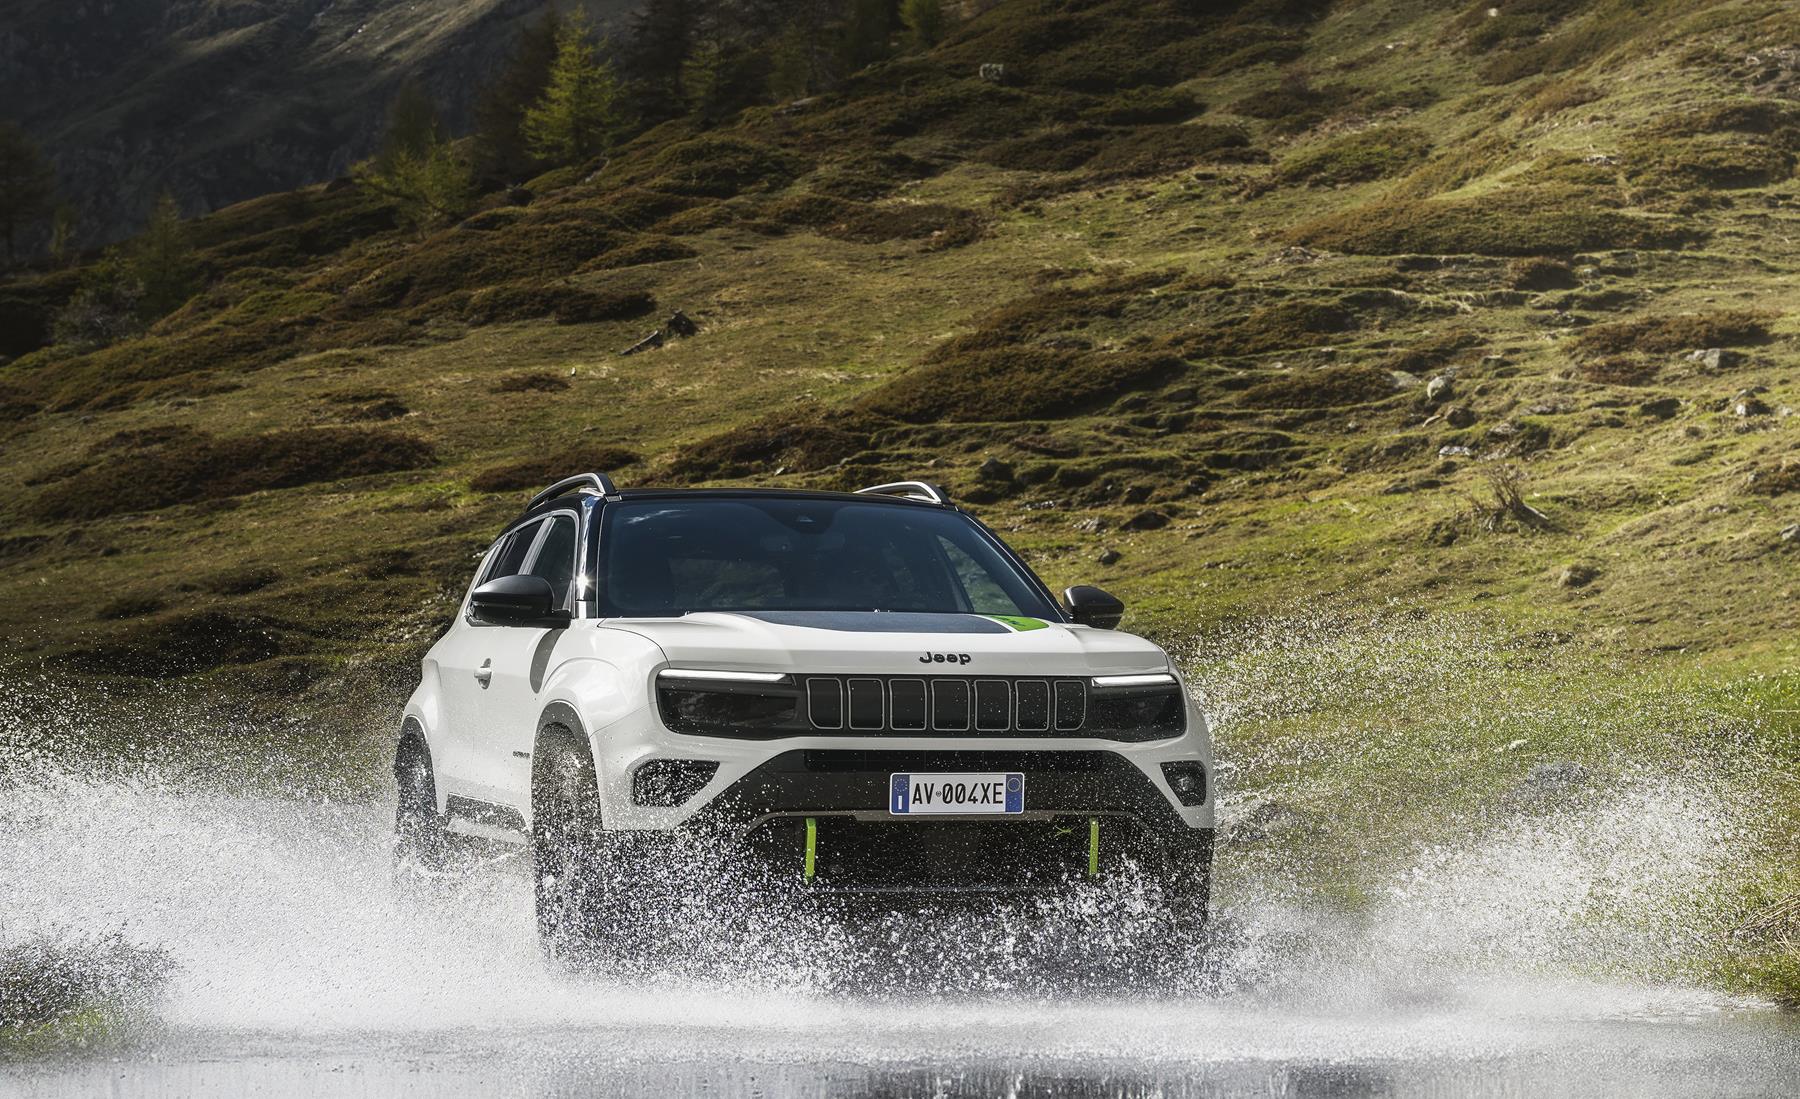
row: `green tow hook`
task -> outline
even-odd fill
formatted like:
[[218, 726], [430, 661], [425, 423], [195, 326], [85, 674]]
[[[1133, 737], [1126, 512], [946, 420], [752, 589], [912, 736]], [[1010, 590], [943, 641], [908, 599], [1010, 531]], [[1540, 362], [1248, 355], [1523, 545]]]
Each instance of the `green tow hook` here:
[[1099, 865], [1100, 839], [1100, 823], [1097, 817], [1090, 818], [1087, 873], [1090, 878], [1098, 875]]
[[804, 879], [810, 883], [815, 876], [816, 868], [817, 826], [816, 818], [808, 817], [805, 821]]

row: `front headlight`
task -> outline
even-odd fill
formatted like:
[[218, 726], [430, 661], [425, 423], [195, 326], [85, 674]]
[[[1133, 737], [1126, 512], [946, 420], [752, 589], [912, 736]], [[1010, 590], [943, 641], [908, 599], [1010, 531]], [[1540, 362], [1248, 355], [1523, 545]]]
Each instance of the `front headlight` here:
[[665, 725], [673, 731], [695, 735], [743, 737], [774, 737], [807, 731], [800, 715], [800, 692], [790, 676], [773, 673], [729, 672], [706, 670], [663, 669], [658, 675], [657, 696], [659, 713]]

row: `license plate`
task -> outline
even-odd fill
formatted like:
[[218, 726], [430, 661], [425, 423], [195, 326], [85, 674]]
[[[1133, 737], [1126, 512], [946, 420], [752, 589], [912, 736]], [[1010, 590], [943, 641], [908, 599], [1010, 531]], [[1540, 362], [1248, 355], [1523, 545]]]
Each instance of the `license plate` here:
[[1024, 811], [1024, 775], [1020, 773], [893, 773], [890, 777], [889, 812], [894, 815], [955, 814], [965, 815], [994, 814], [1018, 814]]

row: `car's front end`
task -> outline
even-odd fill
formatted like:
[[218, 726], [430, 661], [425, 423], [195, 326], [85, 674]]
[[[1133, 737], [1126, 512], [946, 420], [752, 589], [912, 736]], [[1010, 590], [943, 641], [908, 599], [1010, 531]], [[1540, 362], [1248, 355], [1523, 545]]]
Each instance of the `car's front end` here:
[[1213, 820], [1212, 757], [1204, 719], [1162, 650], [1138, 637], [1074, 624], [1010, 616], [860, 612], [737, 612], [612, 621], [608, 627], [638, 634], [661, 654], [643, 687], [654, 703], [599, 736], [608, 791], [625, 804], [604, 806], [608, 827], [723, 837], [784, 877], [815, 891], [937, 891], [1030, 889], [1141, 874], [1203, 900], [1210, 867]]

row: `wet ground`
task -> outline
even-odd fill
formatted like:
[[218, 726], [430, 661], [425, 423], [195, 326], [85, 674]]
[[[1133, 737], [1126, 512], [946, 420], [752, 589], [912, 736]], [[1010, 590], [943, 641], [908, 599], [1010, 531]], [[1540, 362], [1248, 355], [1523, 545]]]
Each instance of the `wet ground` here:
[[[527, 876], [521, 858], [480, 859], [441, 880], [394, 879], [382, 805], [226, 791], [121, 772], [102, 778], [46, 766], [0, 798], [0, 928], [113, 929], [171, 959], [173, 974], [138, 1005], [147, 1020], [115, 1045], [0, 1064], [0, 1094], [57, 1096], [570, 1095], [584, 1094], [1089, 1096], [1486, 1094], [1791, 1095], [1800, 1076], [1800, 1021], [1762, 1004], [1656, 976], [1656, 952], [1676, 949], [1680, 928], [1643, 919], [1596, 927], [1566, 903], [1631, 878], [1626, 895], [1653, 909], [1704, 863], [1710, 837], [1702, 810], [1656, 790], [1420, 863], [1373, 912], [1350, 922], [1240, 887], [1207, 941], [1172, 943], [1129, 904], [1103, 913], [1077, 904], [1005, 911], [902, 911], [847, 920], [796, 913], [696, 912], [688, 947], [651, 971], [626, 977], [556, 975], [536, 956]], [[1625, 952], [1649, 957], [1647, 966], [1590, 965]]]

